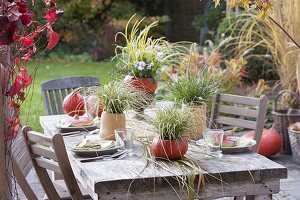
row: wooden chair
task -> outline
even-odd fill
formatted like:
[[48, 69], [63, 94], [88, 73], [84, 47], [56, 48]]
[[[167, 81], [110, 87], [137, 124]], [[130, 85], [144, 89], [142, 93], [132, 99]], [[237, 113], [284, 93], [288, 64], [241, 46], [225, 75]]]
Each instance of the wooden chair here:
[[33, 191], [26, 179], [27, 176], [33, 167], [30, 155], [26, 147], [26, 144], [23, 135], [20, 130], [20, 132], [17, 136], [12, 143], [11, 147], [12, 155], [12, 161], [13, 173], [16, 178], [17, 181], [27, 199], [34, 200], [38, 200], [37, 196], [36, 195]]
[[215, 96], [212, 108], [211, 119], [210, 118], [209, 128], [219, 128], [226, 129], [226, 126], [246, 128], [247, 129], [255, 130], [254, 139], [257, 143], [252, 150], [257, 152], [259, 147], [262, 134], [263, 131], [267, 108], [268, 100], [267, 96], [264, 95], [259, 98], [250, 97], [234, 95], [227, 94], [221, 93], [217, 93]]
[[52, 137], [45, 136], [45, 135], [34, 131], [28, 126], [23, 127], [23, 132], [27, 145], [27, 147], [31, 155], [31, 160], [32, 162], [38, 177], [44, 189], [47, 196], [50, 200], [54, 200], [63, 199], [58, 193], [56, 189], [57, 185], [54, 185], [48, 174], [47, 170], [53, 171], [62, 175], [67, 189], [72, 199], [77, 200], [81, 200], [85, 199], [77, 182], [70, 164], [63, 139], [63, 137], [59, 134], [57, 134]]
[[81, 77], [66, 77], [52, 80], [45, 82], [41, 84], [42, 96], [45, 108], [46, 114], [49, 115], [63, 114], [62, 102], [64, 98], [76, 88], [81, 87], [99, 86], [100, 84], [99, 78], [95, 77], [83, 76], [79, 76]]

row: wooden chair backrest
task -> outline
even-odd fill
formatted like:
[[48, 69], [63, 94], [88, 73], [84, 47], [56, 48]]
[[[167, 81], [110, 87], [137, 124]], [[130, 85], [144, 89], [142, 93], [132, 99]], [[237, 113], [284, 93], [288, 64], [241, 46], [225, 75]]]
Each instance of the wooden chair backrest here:
[[25, 139], [27, 142], [27, 146], [30, 153], [32, 162], [38, 177], [44, 189], [46, 194], [50, 200], [56, 200], [60, 198], [47, 172], [47, 169], [55, 172], [61, 174], [64, 179], [66, 185], [72, 199], [83, 200], [84, 198], [77, 183], [69, 161], [64, 142], [63, 137], [59, 134], [57, 134], [52, 137], [45, 136], [44, 134], [33, 131], [27, 126], [23, 128], [23, 132]]
[[12, 162], [13, 172], [19, 185], [27, 199], [34, 200], [38, 200], [37, 196], [35, 194], [26, 179], [26, 177], [30, 171], [33, 167], [31, 160], [31, 158], [28, 149], [27, 151], [26, 143], [23, 136], [22, 132], [20, 131], [14, 140], [13, 140], [11, 148], [12, 152]]
[[258, 144], [251, 150], [257, 152], [259, 147], [264, 125], [267, 109], [268, 100], [267, 96], [263, 95], [259, 98], [250, 97], [234, 95], [227, 94], [221, 93], [217, 93], [215, 96], [212, 108], [211, 118], [210, 119], [209, 128], [220, 128], [220, 125], [224, 125], [249, 129], [255, 130], [254, 139]]
[[41, 84], [42, 96], [45, 108], [46, 114], [49, 115], [63, 114], [63, 112], [62, 103], [64, 98], [75, 89], [79, 87], [84, 87], [99, 86], [100, 84], [99, 78], [95, 77], [87, 76], [81, 76], [79, 77], [66, 77], [52, 80], [45, 82]]

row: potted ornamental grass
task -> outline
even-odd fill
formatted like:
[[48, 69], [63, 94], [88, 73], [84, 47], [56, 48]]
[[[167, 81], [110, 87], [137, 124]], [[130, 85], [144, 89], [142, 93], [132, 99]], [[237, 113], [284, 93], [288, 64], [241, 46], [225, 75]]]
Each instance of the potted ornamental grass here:
[[124, 111], [128, 109], [132, 109], [148, 102], [151, 97], [144, 92], [128, 86], [122, 82], [117, 81], [113, 81], [108, 84], [103, 86], [99, 91], [97, 95], [100, 101], [100, 105], [103, 110], [100, 121], [100, 138], [110, 140], [115, 140], [114, 130], [119, 129], [124, 129], [126, 128]]
[[141, 29], [141, 26], [145, 19], [137, 20], [133, 25], [132, 29], [129, 31], [129, 25], [131, 25], [133, 20], [136, 16], [132, 16], [128, 22], [124, 33], [121, 32], [117, 33], [116, 38], [120, 36], [124, 38], [126, 42], [124, 46], [118, 45], [115, 50], [116, 54], [115, 58], [119, 59], [121, 62], [120, 66], [122, 70], [126, 72], [127, 76], [125, 77], [124, 81], [134, 87], [147, 92], [151, 94], [154, 94], [157, 87], [157, 82], [155, 78], [157, 70], [163, 66], [172, 64], [172, 62], [176, 62], [176, 58], [181, 54], [179, 49], [182, 48], [178, 45], [169, 43], [163, 38], [154, 38], [149, 36], [149, 31], [158, 25], [158, 21], [155, 21]]
[[153, 156], [157, 158], [163, 159], [167, 159], [171, 160], [180, 158], [184, 156], [188, 149], [188, 140], [184, 137], [186, 133], [189, 129], [190, 112], [174, 106], [170, 106], [162, 109], [159, 109], [156, 113], [156, 115], [148, 119], [148, 122], [153, 125], [158, 135], [154, 138], [150, 147]]
[[177, 80], [172, 82], [169, 84], [170, 94], [171, 99], [172, 99], [179, 103], [182, 103], [183, 109], [189, 110], [192, 114], [189, 123], [191, 127], [190, 131], [186, 134], [189, 139], [196, 140], [202, 138], [203, 132], [206, 128], [206, 103], [210, 101], [214, 93], [218, 91], [221, 80], [222, 74], [212, 74], [205, 70], [202, 71], [195, 74], [187, 74], [180, 76]]

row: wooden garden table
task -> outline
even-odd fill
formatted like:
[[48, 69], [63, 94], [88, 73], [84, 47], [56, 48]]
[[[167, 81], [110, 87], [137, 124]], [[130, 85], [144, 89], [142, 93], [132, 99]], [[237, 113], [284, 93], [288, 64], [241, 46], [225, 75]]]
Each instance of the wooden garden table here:
[[[187, 192], [179, 186], [179, 180], [174, 177], [179, 176], [186, 177], [190, 173], [185, 173], [179, 169], [177, 165], [170, 163], [168, 165], [172, 172], [166, 170], [151, 163], [146, 166], [147, 159], [142, 152], [142, 145], [137, 142], [134, 151], [136, 155], [132, 157], [128, 157], [118, 160], [107, 161], [103, 160], [85, 163], [80, 163], [76, 155], [70, 152], [69, 157], [75, 176], [88, 191], [91, 196], [95, 199], [173, 199], [187, 199]], [[272, 194], [280, 192], [280, 179], [287, 178], [287, 169], [281, 165], [274, 162], [265, 157], [253, 152], [248, 152], [237, 154], [228, 154], [219, 159], [206, 158], [204, 154], [205, 150], [203, 148], [193, 145], [189, 145], [188, 155], [194, 158], [203, 170], [202, 174], [205, 180], [205, 185], [201, 185], [200, 192], [194, 198], [210, 199], [231, 196], [252, 195], [248, 199], [272, 199]], [[55, 125], [59, 120], [65, 117], [64, 115], [40, 116], [40, 122], [46, 134], [52, 135], [57, 133], [58, 131]], [[70, 137], [64, 137], [67, 148], [79, 142], [83, 139], [83, 134]], [[195, 182], [196, 189], [199, 178], [199, 173], [196, 173]], [[143, 123], [139, 129], [143, 127], [147, 128]], [[94, 135], [91, 137], [98, 137], [98, 135]]]

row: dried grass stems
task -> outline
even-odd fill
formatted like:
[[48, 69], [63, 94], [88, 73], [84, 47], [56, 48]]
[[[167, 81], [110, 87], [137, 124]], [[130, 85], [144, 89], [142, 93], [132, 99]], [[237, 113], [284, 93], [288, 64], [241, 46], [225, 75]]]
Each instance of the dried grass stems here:
[[[238, 31], [240, 35], [236, 38], [233, 38], [233, 42], [230, 44], [238, 47], [234, 51], [239, 56], [245, 56], [245, 58], [258, 57], [264, 59], [265, 56], [271, 56], [274, 63], [274, 69], [277, 70], [280, 80], [281, 86], [285, 89], [290, 89], [294, 91], [297, 89], [296, 80], [297, 80], [296, 73], [296, 65], [299, 60], [300, 49], [287, 37], [283, 31], [274, 24], [271, 20], [259, 18], [255, 13], [247, 13], [245, 14], [241, 14], [236, 22], [232, 24], [231, 29], [234, 32]], [[274, 13], [272, 17], [299, 43], [300, 41], [300, 27], [296, 25], [300, 23], [300, 13], [294, 11], [298, 11], [300, 7], [298, 0], [293, 0], [285, 1], [279, 0], [274, 3]], [[252, 49], [260, 46], [266, 49], [270, 55], [252, 55]]]
[[[171, 161], [167, 159], [157, 159], [152, 156], [150, 147], [151, 141], [150, 139], [139, 139], [137, 140], [143, 144], [144, 153], [146, 160], [144, 168], [136, 175], [139, 176], [148, 167], [152, 167], [157, 170], [164, 170], [172, 175], [174, 179], [178, 182], [179, 186], [179, 190], [173, 186], [170, 182], [170, 180], [165, 177], [162, 177], [170, 186], [176, 194], [179, 199], [188, 199], [192, 200], [197, 199], [201, 199], [204, 197], [199, 193], [205, 193], [206, 187], [206, 181], [209, 181], [209, 179], [213, 179], [219, 182], [222, 188], [225, 187], [233, 187], [230, 183], [225, 182], [220, 174], [208, 174], [205, 168], [199, 164], [198, 157], [199, 154], [206, 154], [199, 151], [194, 151], [190, 149], [190, 153], [186, 154], [185, 157], [175, 160]], [[255, 180], [253, 174], [249, 170], [249, 176], [254, 184]], [[128, 189], [129, 192], [132, 183], [131, 183]], [[242, 192], [247, 192], [247, 191], [239, 189]]]

